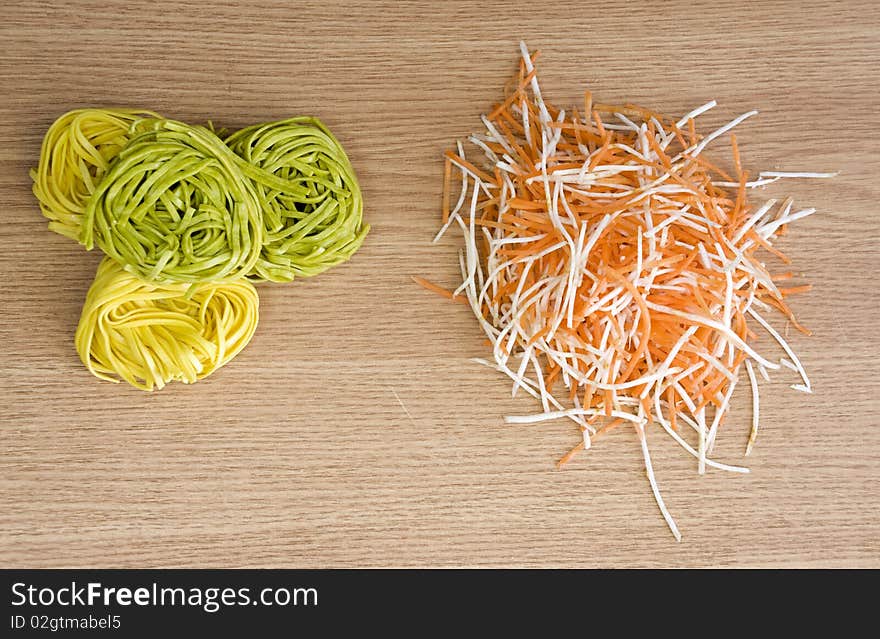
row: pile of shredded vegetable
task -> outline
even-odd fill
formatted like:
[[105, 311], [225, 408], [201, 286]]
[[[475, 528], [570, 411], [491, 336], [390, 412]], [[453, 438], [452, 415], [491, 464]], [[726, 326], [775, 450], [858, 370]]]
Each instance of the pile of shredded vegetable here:
[[[641, 107], [600, 105], [586, 92], [582, 111], [556, 109], [542, 98], [532, 56], [523, 43], [518, 75], [502, 102], [481, 119], [486, 130], [470, 137], [480, 159], [469, 159], [462, 144], [446, 153], [443, 226], [435, 241], [450, 227], [460, 228], [465, 244], [460, 254], [461, 284], [454, 292], [417, 277], [421, 285], [470, 306], [492, 347], [493, 361], [478, 360], [513, 379], [513, 394], [521, 390], [540, 401], [542, 413], [505, 418], [508, 423], [532, 423], [567, 417], [580, 427], [583, 439], [559, 461], [560, 466], [602, 434], [628, 423], [639, 437], [648, 479], [662, 514], [677, 540], [681, 536], [661, 497], [652, 469], [645, 428], [656, 423], [697, 460], [699, 474], [707, 467], [746, 473], [746, 468], [722, 464], [710, 458], [717, 433], [727, 419], [734, 390], [744, 378], [753, 395], [753, 419], [745, 454], [749, 454], [758, 430], [758, 380], [785, 366], [801, 377], [794, 390], [812, 392], [807, 373], [785, 338], [767, 320], [768, 313], [779, 310], [797, 329], [809, 334], [796, 320], [785, 299], [811, 287], [788, 283], [794, 273], [771, 273], [761, 258], [766, 254], [790, 262], [773, 244], [791, 223], [815, 212], [795, 207], [791, 199], [749, 203], [749, 190], [788, 177], [830, 177], [834, 174], [762, 172], [752, 179], [742, 166], [735, 136], [730, 134], [734, 167], [729, 174], [702, 154], [708, 145], [757, 112], [748, 112], [708, 135], [697, 134], [694, 119], [715, 106], [714, 100], [675, 120]], [[758, 332], [767, 332], [779, 346], [782, 357], [759, 353], [753, 345]], [[453, 204], [454, 173], [460, 173], [459, 195]]]

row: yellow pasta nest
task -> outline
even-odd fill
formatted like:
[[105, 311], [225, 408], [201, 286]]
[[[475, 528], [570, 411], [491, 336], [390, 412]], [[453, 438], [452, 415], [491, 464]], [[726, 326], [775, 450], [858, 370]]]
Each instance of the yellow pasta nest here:
[[44, 138], [38, 167], [30, 172], [33, 182], [33, 191], [49, 224], [50, 230], [75, 240], [79, 239], [81, 225], [87, 202], [109, 168], [110, 163], [129, 142], [131, 125], [140, 118], [159, 117], [150, 111], [123, 109], [79, 109], [67, 113], [57, 119], [48, 130]]
[[258, 295], [253, 285], [244, 279], [200, 283], [191, 285], [148, 283], [127, 272], [115, 260], [104, 257], [85, 301], [75, 339], [76, 348], [83, 363], [96, 377], [116, 382], [123, 380], [142, 390], [160, 389], [170, 381], [194, 382], [206, 377], [227, 363], [247, 345], [254, 333], [258, 322]]

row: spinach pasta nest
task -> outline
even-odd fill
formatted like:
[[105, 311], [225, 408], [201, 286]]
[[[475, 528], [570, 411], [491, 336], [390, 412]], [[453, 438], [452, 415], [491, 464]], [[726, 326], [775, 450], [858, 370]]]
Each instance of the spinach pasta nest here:
[[65, 113], [52, 124], [44, 137], [38, 167], [32, 170], [33, 190], [51, 230], [79, 242], [90, 251], [96, 246], [105, 254], [85, 303], [76, 336], [77, 351], [89, 370], [102, 379], [123, 380], [144, 391], [162, 387], [169, 381], [197, 382], [228, 362], [248, 343], [257, 325], [258, 298], [251, 281], [289, 282], [298, 277], [314, 276], [349, 259], [361, 245], [370, 228], [363, 220], [363, 202], [355, 173], [342, 146], [323, 123], [314, 117], [299, 117], [251, 126], [226, 136], [209, 126], [191, 125], [142, 110], [88, 108]]
[[89, 250], [96, 244], [109, 256], [146, 280], [161, 282], [202, 282], [246, 275], [255, 265], [262, 246], [263, 232], [260, 204], [253, 184], [238, 167], [234, 153], [210, 130], [170, 120], [149, 119], [134, 123], [132, 131], [134, 135], [121, 151], [91, 197], [85, 211], [80, 240]]
[[362, 222], [362, 200], [354, 172], [342, 147], [325, 126], [316, 118], [302, 117], [245, 128], [228, 137], [225, 143], [245, 162], [243, 169], [253, 182], [258, 194], [263, 216], [264, 236], [261, 254], [251, 275], [271, 281], [290, 281], [296, 276], [315, 275], [349, 258], [361, 245], [368, 229]]

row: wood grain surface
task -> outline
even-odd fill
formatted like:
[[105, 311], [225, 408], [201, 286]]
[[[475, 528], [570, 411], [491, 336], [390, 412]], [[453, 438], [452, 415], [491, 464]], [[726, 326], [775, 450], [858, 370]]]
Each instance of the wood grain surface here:
[[[726, 566], [880, 566], [880, 461], [878, 312], [880, 11], [876, 2], [672, 3], [591, 3], [316, 2], [251, 1], [162, 3], [161, 2], [4, 2], [0, 12], [0, 270], [0, 408], [2, 447], [0, 486], [0, 565], [7, 567]], [[520, 37], [540, 50], [544, 95], [559, 105], [574, 103], [588, 86], [601, 102], [634, 101], [677, 115], [714, 97], [720, 102], [703, 126], [716, 126], [754, 107], [762, 113], [737, 129], [749, 169], [841, 171], [835, 180], [787, 182], [756, 194], [757, 199], [790, 193], [821, 212], [794, 225], [782, 246], [815, 289], [792, 304], [814, 337], [794, 336], [792, 341], [812, 375], [816, 392], [809, 397], [787, 388], [795, 380], [782, 374], [763, 393], [762, 426], [748, 476], [696, 472], [696, 463], [660, 432], [649, 433], [658, 481], [684, 538], [676, 544], [653, 502], [635, 434], [621, 428], [558, 472], [553, 463], [579, 439], [570, 423], [505, 426], [503, 415], [533, 412], [533, 399], [510, 396], [509, 381], [468, 361], [487, 352], [468, 308], [449, 304], [411, 284], [409, 274], [422, 274], [448, 286], [456, 280], [456, 241], [429, 243], [438, 225], [443, 149], [474, 130], [515, 69]], [[261, 322], [253, 342], [235, 361], [204, 382], [149, 394], [94, 379], [79, 363], [72, 337], [99, 255], [48, 231], [32, 194], [27, 170], [37, 162], [42, 135], [58, 114], [86, 105], [145, 107], [179, 119], [231, 127], [306, 113], [322, 117], [347, 147], [361, 181], [372, 232], [353, 261], [311, 280], [261, 287]], [[741, 464], [751, 416], [747, 391], [741, 393], [716, 449], [719, 460]]]

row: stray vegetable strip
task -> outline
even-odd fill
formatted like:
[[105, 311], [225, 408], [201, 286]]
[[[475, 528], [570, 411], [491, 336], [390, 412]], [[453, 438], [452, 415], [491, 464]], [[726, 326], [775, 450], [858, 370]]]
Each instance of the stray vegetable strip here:
[[[662, 499], [650, 460], [646, 429], [655, 422], [694, 458], [701, 473], [708, 467], [745, 474], [748, 469], [710, 460], [717, 433], [729, 416], [731, 398], [745, 364], [753, 396], [753, 420], [747, 455], [758, 431], [758, 384], [754, 366], [767, 379], [769, 370], [794, 369], [803, 380], [793, 388], [811, 393], [806, 371], [786, 340], [764, 317], [774, 307], [801, 330], [785, 300], [811, 287], [796, 282], [779, 289], [774, 282], [794, 278], [793, 272], [772, 274], [763, 260], [769, 255], [788, 260], [773, 244], [790, 223], [811, 215], [815, 209], [794, 210], [791, 198], [754, 205], [748, 201], [749, 189], [785, 178], [829, 178], [836, 173], [762, 172], [750, 182], [732, 129], [758, 112], [750, 111], [703, 137], [696, 131], [695, 118], [717, 105], [712, 101], [677, 119], [633, 105], [599, 105], [587, 91], [582, 113], [555, 108], [542, 97], [533, 56], [522, 42], [519, 73], [504, 97], [482, 120], [485, 130], [470, 137], [479, 154], [467, 156], [462, 142], [446, 153], [441, 234], [454, 225], [461, 230], [465, 248], [460, 254], [461, 284], [453, 291], [419, 278], [412, 278], [424, 288], [469, 305], [492, 347], [494, 362], [479, 360], [512, 378], [514, 393], [521, 388], [542, 403], [540, 414], [506, 417], [508, 424], [527, 424], [566, 418], [578, 424], [580, 441], [557, 462], [561, 468], [598, 435], [627, 422], [636, 430], [652, 492], [674, 537], [681, 536]], [[729, 134], [733, 151], [733, 170], [728, 173], [702, 155], [712, 142]], [[759, 352], [753, 342], [760, 328], [777, 342], [786, 358]], [[450, 171], [461, 176], [456, 206], [451, 205], [458, 180]]]

